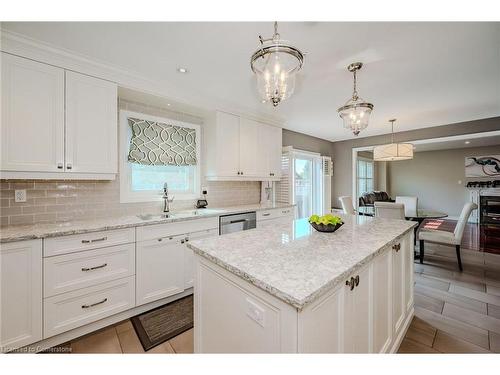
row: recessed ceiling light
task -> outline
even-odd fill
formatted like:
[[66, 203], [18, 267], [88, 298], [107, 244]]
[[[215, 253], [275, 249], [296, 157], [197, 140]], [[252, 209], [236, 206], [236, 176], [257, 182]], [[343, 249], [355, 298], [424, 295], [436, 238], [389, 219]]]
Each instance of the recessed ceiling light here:
[[465, 144], [470, 144], [470, 141], [465, 141]]
[[167, 106], [171, 106], [171, 104], [169, 103], [167, 103]]
[[177, 70], [179, 73], [188, 73], [188, 69], [184, 67], [178, 67]]

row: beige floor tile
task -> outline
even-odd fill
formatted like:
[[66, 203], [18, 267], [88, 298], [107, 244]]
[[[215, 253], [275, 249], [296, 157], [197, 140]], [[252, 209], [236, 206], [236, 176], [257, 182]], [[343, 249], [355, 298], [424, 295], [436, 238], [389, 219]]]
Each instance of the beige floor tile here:
[[493, 285], [488, 285], [487, 288], [487, 292], [488, 294], [492, 294], [498, 296], [500, 296], [500, 287], [492, 286]]
[[122, 353], [121, 348], [116, 331], [114, 327], [111, 327], [83, 337], [71, 342], [72, 352], [75, 353]]
[[490, 349], [491, 351], [496, 353], [500, 353], [500, 335], [493, 332], [491, 332], [489, 333], [490, 345]]
[[500, 320], [493, 317], [478, 313], [446, 302], [442, 314], [450, 318], [464, 322], [483, 329], [495, 332], [500, 334]]
[[191, 329], [169, 340], [169, 342], [176, 353], [194, 353], [194, 341], [193, 334], [195, 330]]
[[441, 281], [435, 278], [427, 277], [426, 276], [422, 274], [423, 275], [415, 275], [414, 279], [417, 285], [425, 286], [430, 287], [436, 289], [443, 290], [447, 291], [450, 287], [450, 283], [448, 282]]
[[491, 316], [497, 319], [500, 319], [500, 306], [497, 306], [492, 304], [488, 304], [487, 312], [489, 316]]
[[456, 294], [460, 294], [465, 296], [471, 298], [484, 302], [494, 304], [500, 307], [500, 296], [485, 293], [455, 285], [451, 285], [451, 286], [449, 291]]
[[437, 329], [440, 330], [469, 342], [473, 343], [487, 349], [489, 348], [488, 335], [488, 331], [466, 323], [438, 314], [434, 312], [417, 307], [415, 307], [415, 315]]
[[417, 293], [414, 293], [414, 300], [415, 306], [417, 306], [440, 314], [442, 311], [444, 305], [444, 301], [431, 297]]
[[431, 329], [422, 329], [419, 325], [412, 322], [405, 336], [405, 337], [417, 342], [425, 345], [431, 347], [433, 343], [435, 334], [437, 330], [433, 328]]
[[146, 352], [146, 353], [151, 354], [175, 354], [175, 352], [169, 342], [167, 341], [153, 348]]
[[134, 329], [126, 330], [118, 333], [118, 337], [123, 353], [144, 353], [144, 350], [136, 333]]
[[489, 353], [489, 351], [481, 347], [465, 341], [453, 336], [438, 330], [434, 342], [433, 348], [441, 352], [446, 353]]
[[424, 345], [409, 338], [404, 338], [398, 350], [398, 353], [405, 354], [416, 354], [433, 353], [437, 354], [439, 352], [431, 347], [426, 345]]
[[117, 334], [130, 330], [133, 330], [133, 328], [132, 324], [130, 320], [126, 320], [115, 325], [115, 327]]
[[450, 292], [432, 288], [426, 287], [419, 285], [415, 285], [414, 292], [441, 300], [445, 302], [449, 302], [462, 307], [485, 314], [487, 313], [487, 307], [486, 303], [467, 297], [463, 296], [459, 294], [455, 294]]

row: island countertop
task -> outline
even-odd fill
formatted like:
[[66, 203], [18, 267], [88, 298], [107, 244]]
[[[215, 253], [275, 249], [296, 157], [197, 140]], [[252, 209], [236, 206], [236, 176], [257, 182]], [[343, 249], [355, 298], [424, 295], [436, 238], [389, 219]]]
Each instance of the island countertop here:
[[259, 228], [191, 242], [188, 245], [194, 252], [265, 291], [300, 310], [306, 305], [341, 283], [351, 274], [366, 264], [388, 246], [396, 241], [413, 229], [416, 222], [359, 216], [341, 215], [346, 223], [334, 233], [320, 233], [313, 229], [306, 219], [293, 220], [285, 219], [262, 224]]

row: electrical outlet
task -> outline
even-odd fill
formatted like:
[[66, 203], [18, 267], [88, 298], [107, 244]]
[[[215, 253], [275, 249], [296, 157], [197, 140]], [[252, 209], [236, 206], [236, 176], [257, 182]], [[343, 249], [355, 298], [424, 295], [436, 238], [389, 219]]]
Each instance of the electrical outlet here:
[[246, 314], [253, 320], [263, 327], [265, 326], [265, 310], [255, 302], [247, 298], [246, 300], [247, 306], [247, 310]]
[[15, 190], [15, 201], [16, 203], [21, 202], [25, 202], [27, 201], [27, 197], [26, 190], [22, 189], [24, 190]]

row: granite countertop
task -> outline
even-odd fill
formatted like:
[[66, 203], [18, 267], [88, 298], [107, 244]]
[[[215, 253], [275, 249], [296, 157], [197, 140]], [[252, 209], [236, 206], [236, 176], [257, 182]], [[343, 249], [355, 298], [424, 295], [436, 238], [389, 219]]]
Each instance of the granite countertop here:
[[188, 245], [194, 252], [300, 310], [325, 292], [344, 282], [345, 278], [368, 262], [387, 246], [416, 226], [416, 222], [358, 216], [341, 215], [346, 222], [336, 233], [321, 233], [314, 230], [305, 219], [294, 220], [288, 219], [270, 223], [263, 222], [257, 229], [233, 233], [218, 237], [192, 241]]
[[176, 211], [171, 211], [171, 217], [165, 219], [161, 213], [124, 216], [97, 219], [93, 219], [56, 223], [48, 223], [29, 225], [13, 225], [0, 228], [0, 243], [14, 242], [22, 240], [37, 239], [87, 233], [108, 230], [142, 226], [200, 219], [200, 218], [215, 217], [227, 214], [251, 211], [258, 211], [277, 208], [288, 208], [295, 205], [279, 203], [272, 205], [262, 205], [258, 204], [213, 208]]

